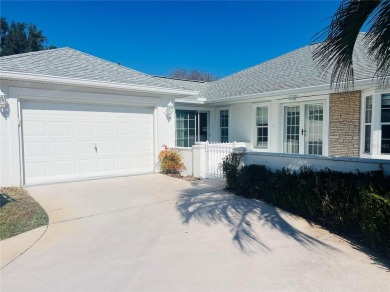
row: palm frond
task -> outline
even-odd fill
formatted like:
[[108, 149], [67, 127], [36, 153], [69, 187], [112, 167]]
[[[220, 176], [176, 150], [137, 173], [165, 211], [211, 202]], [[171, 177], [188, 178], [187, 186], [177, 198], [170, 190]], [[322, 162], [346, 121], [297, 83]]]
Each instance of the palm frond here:
[[349, 90], [354, 84], [353, 57], [353, 51], [359, 33], [364, 24], [372, 13], [382, 1], [362, 0], [343, 0], [338, 9], [333, 17], [330, 25], [315, 35], [315, 42], [323, 41], [313, 52], [313, 58], [321, 72], [326, 76], [331, 72], [330, 77], [330, 82], [332, 86], [335, 84], [336, 89]]
[[382, 1], [375, 11], [371, 18], [369, 22], [370, 28], [364, 38], [364, 45], [368, 48], [368, 52], [374, 59], [377, 63], [377, 70], [374, 77], [378, 78], [380, 82], [384, 87], [385, 83], [389, 81], [388, 77], [390, 74], [390, 1]]

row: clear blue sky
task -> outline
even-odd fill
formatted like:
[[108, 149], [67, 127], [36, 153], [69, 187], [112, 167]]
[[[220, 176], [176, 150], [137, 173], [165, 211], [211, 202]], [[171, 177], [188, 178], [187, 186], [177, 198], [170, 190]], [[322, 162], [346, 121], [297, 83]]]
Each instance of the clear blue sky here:
[[213, 2], [167, 1], [151, 2], [117, 1], [113, 2], [91, 1], [78, 2], [74, 1], [49, 1], [39, 2], [5, 1], [1, 0], [1, 16], [11, 20], [36, 24], [49, 39], [48, 44], [53, 44], [59, 47], [71, 47], [152, 75], [166, 75], [176, 67], [206, 70], [221, 77], [234, 73], [308, 44], [312, 41], [313, 35], [329, 23], [329, 17], [333, 15], [341, 1], [291, 1]]

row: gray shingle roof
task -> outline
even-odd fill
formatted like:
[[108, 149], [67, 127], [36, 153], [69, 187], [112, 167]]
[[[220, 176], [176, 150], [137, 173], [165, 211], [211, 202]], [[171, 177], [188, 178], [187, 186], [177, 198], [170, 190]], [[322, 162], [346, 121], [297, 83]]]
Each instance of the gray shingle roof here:
[[[209, 100], [220, 98], [271, 92], [282, 90], [324, 85], [330, 84], [330, 76], [323, 77], [316, 67], [312, 57], [312, 52], [318, 44], [313, 45], [309, 45], [288, 53], [276, 58], [249, 68], [216, 81], [210, 83], [206, 90], [201, 94]], [[363, 48], [363, 38], [364, 34], [360, 34], [355, 47], [354, 56], [354, 68], [355, 80], [369, 79], [373, 77], [376, 69], [375, 63], [367, 57]]]
[[85, 53], [69, 48], [61, 48], [59, 49], [47, 50], [22, 54], [0, 57], [0, 70], [4, 71], [8, 71], [16, 73], [22, 73], [44, 75], [79, 79], [83, 80], [111, 82], [133, 85], [153, 86], [168, 89], [188, 89], [172, 82], [168, 82], [123, 66], [107, 61]]
[[[197, 82], [166, 78], [148, 75], [84, 53], [70, 48], [66, 48], [42, 51], [3, 57], [0, 58], [0, 70], [16, 72], [64, 77], [86, 80], [101, 81], [175, 89], [186, 89], [200, 92], [200, 97], [204, 97], [210, 100], [221, 98], [271, 92], [283, 90], [325, 85], [330, 84], [329, 76], [324, 77], [317, 69], [312, 58], [312, 53], [317, 45], [309, 45], [296, 50], [213, 82]], [[363, 46], [363, 38], [364, 34], [360, 34], [355, 47], [354, 56], [354, 71], [356, 80], [369, 79], [373, 77], [376, 69], [375, 63], [366, 55]]]

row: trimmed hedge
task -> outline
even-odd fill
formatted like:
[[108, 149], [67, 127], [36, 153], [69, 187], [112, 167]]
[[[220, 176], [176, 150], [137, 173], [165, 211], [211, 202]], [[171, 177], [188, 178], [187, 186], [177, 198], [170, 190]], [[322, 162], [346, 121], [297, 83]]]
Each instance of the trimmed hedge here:
[[223, 169], [226, 180], [226, 189], [245, 197], [259, 199], [319, 223], [336, 231], [347, 234], [356, 238], [363, 239], [375, 249], [390, 257], [390, 177], [385, 176], [382, 171], [377, 171], [353, 174], [327, 170], [315, 171], [304, 166], [298, 171], [291, 171], [284, 169], [274, 172], [261, 165], [250, 165], [239, 168], [242, 155], [234, 153], [228, 156], [223, 163]]

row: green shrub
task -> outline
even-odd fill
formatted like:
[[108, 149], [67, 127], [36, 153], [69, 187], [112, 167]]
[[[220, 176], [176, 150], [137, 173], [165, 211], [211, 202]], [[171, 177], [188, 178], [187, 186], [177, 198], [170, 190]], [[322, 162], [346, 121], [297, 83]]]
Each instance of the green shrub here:
[[162, 173], [171, 174], [180, 174], [181, 171], [185, 170], [185, 167], [182, 161], [182, 157], [180, 152], [178, 150], [170, 149], [163, 149], [159, 154], [160, 170]]
[[237, 176], [238, 178], [239, 169], [243, 155], [243, 153], [231, 153], [223, 159], [222, 168], [224, 176], [226, 180], [226, 189], [231, 190], [236, 190]]
[[223, 168], [228, 189], [239, 195], [259, 199], [317, 222], [336, 231], [364, 240], [377, 250], [381, 251], [390, 257], [390, 177], [384, 176], [383, 171], [379, 171], [355, 174], [332, 171], [328, 169], [316, 171], [303, 166], [299, 171], [292, 171], [285, 169], [272, 172], [264, 166], [258, 165], [251, 165], [239, 167], [242, 156], [231, 156], [224, 160]]

